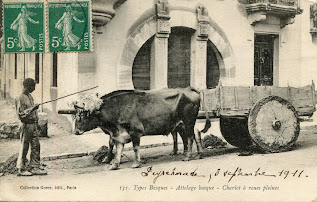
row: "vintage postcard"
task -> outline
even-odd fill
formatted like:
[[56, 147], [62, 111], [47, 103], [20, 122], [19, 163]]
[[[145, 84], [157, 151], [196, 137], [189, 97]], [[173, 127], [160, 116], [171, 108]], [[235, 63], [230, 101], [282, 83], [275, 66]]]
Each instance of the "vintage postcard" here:
[[0, 201], [317, 201], [317, 91], [315, 87], [317, 80], [317, 2], [313, 0], [1, 0], [0, 60]]

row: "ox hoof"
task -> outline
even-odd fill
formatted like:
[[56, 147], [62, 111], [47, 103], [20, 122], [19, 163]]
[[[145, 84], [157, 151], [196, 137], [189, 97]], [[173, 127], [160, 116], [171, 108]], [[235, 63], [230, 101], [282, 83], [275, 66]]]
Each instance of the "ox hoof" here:
[[195, 157], [195, 159], [203, 159], [203, 154], [202, 153], [198, 153]]
[[111, 163], [114, 159], [114, 156], [116, 155], [112, 154], [107, 156], [103, 159], [102, 163], [111, 164]]
[[181, 160], [184, 161], [190, 161], [191, 159], [191, 157], [190, 156], [186, 156]]
[[119, 168], [119, 164], [118, 163], [114, 163], [112, 164], [107, 168], [110, 170], [117, 170]]
[[102, 163], [111, 164], [111, 160], [107, 157], [102, 161]]
[[102, 161], [102, 163], [109, 164], [110, 164], [111, 161], [107, 159], [106, 159]]
[[173, 156], [174, 155], [178, 155], [179, 154], [176, 150], [176, 152], [174, 151], [169, 154]]
[[132, 168], [140, 168], [141, 166], [141, 164], [139, 163], [133, 163], [131, 167]]

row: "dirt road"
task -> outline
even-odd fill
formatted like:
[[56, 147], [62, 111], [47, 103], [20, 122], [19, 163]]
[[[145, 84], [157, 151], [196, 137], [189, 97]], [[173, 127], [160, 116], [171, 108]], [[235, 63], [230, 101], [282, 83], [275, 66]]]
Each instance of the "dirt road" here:
[[46, 161], [49, 175], [45, 176], [34, 176], [26, 178], [9, 175], [0, 178], [0, 196], [2, 200], [37, 200], [41, 201], [48, 200], [53, 201], [64, 200], [114, 200], [129, 201], [133, 200], [146, 201], [160, 200], [167, 201], [198, 201], [310, 201], [317, 200], [317, 130], [315, 126], [302, 129], [294, 150], [282, 153], [266, 154], [256, 154], [249, 156], [238, 156], [239, 149], [232, 147], [206, 151], [206, 158], [185, 162], [181, 161], [182, 155], [172, 156], [168, 155], [172, 150], [172, 146], [164, 146], [140, 150], [145, 162], [140, 169], [131, 169], [133, 151], [126, 151], [120, 169], [116, 171], [107, 171], [107, 165], [93, 165], [91, 156], [69, 159], [50, 161]]

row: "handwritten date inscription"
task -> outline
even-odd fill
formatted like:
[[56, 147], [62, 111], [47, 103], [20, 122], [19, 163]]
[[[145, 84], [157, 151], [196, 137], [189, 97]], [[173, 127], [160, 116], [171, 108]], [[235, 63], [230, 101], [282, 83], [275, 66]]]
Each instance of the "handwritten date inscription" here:
[[278, 178], [284, 180], [288, 178], [301, 178], [308, 177], [304, 170], [280, 170], [276, 172], [272, 172], [270, 173], [259, 167], [259, 168], [253, 171], [248, 171], [245, 169], [238, 167], [234, 170], [218, 169], [214, 172], [212, 171], [208, 174], [200, 173], [198, 168], [188, 171], [180, 171], [179, 169], [175, 168], [171, 170], [156, 170], [151, 166], [144, 171], [140, 173], [142, 177], [154, 177], [153, 182], [155, 184], [159, 177], [165, 176], [186, 177], [193, 177], [208, 178], [208, 183], [212, 181], [213, 178], [217, 178], [221, 177], [225, 178], [229, 184], [233, 179], [238, 178], [246, 177], [251, 178], [261, 177], [274, 178]]

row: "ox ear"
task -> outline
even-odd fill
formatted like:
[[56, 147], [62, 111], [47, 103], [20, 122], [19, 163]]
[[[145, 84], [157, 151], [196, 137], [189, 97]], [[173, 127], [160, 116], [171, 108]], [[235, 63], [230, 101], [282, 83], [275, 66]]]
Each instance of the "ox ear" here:
[[97, 93], [96, 92], [96, 97], [99, 98], [99, 94]]

